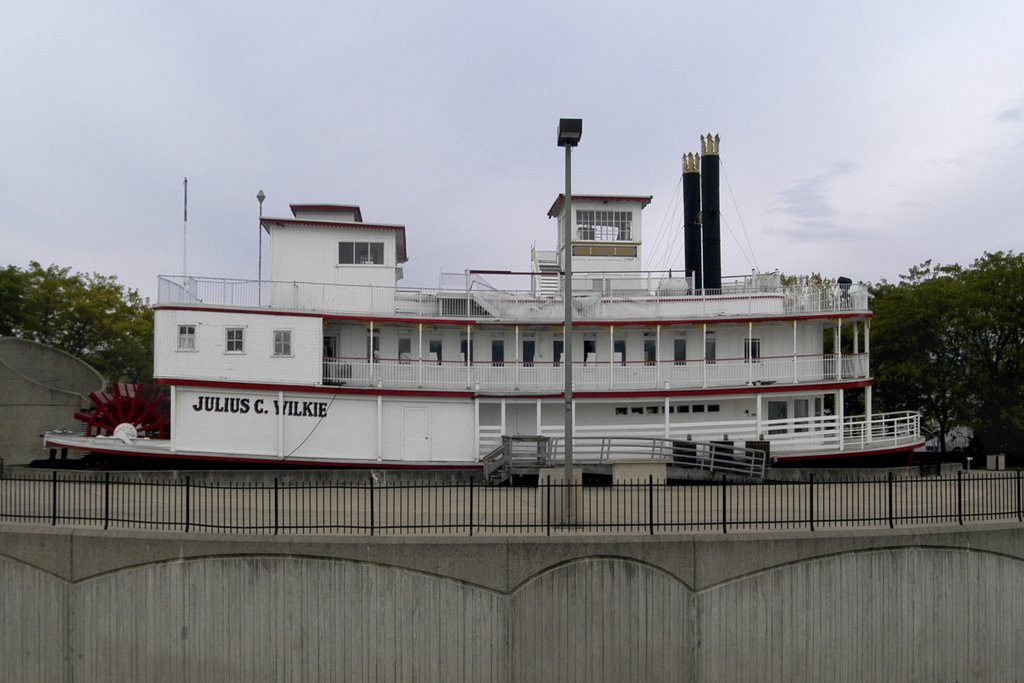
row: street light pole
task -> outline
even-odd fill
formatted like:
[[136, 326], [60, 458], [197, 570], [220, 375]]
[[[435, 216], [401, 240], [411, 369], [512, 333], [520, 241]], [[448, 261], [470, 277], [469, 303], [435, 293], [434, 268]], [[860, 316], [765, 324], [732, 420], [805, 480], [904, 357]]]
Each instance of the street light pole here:
[[574, 524], [574, 510], [572, 502], [573, 484], [573, 361], [572, 290], [572, 243], [573, 223], [571, 185], [571, 151], [579, 142], [582, 132], [582, 119], [560, 119], [558, 130], [558, 145], [565, 148], [565, 185], [563, 219], [563, 264], [564, 332], [563, 347], [565, 408], [564, 425], [564, 474], [565, 488], [563, 520], [565, 524]]
[[258, 297], [258, 306], [261, 305], [262, 285], [262, 206], [265, 199], [265, 194], [261, 189], [256, 196], [259, 203], [258, 243], [259, 241], [258, 254], [258, 281], [257, 285]]

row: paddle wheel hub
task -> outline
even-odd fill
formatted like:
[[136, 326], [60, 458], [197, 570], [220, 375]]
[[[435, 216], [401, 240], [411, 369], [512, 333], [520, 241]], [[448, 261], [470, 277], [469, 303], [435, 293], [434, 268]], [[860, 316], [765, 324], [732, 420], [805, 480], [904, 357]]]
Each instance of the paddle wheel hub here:
[[116, 436], [123, 437], [131, 432], [125, 425], [132, 427], [135, 433], [131, 438], [140, 437], [166, 439], [170, 437], [169, 404], [162, 390], [155, 386], [126, 383], [114, 383], [110, 392], [93, 392], [88, 395], [95, 406], [90, 410], [76, 412], [74, 417], [84, 423], [84, 435], [89, 436]]

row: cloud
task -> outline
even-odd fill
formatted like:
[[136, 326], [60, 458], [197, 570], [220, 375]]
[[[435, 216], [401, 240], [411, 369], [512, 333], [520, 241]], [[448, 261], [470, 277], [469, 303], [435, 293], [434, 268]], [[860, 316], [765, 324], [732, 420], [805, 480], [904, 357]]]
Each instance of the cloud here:
[[839, 177], [851, 174], [859, 167], [851, 162], [837, 162], [831, 169], [815, 177], [801, 181], [792, 187], [777, 193], [777, 204], [772, 210], [795, 218], [799, 220], [826, 219], [835, 215], [836, 211], [832, 204], [829, 192], [831, 184]]
[[1011, 123], [1024, 122], [1024, 103], [1021, 103], [1006, 109], [995, 115], [994, 120], [998, 122], [1007, 123]]
[[[825, 242], [850, 238], [851, 231], [845, 220], [841, 219], [832, 199], [832, 187], [837, 179], [852, 174], [860, 168], [856, 163], [841, 161], [834, 164], [827, 171], [811, 178], [800, 181], [791, 187], [780, 191], [776, 195], [776, 203], [770, 210], [774, 213], [782, 214], [790, 220], [785, 227], [767, 229], [771, 233], [790, 241], [807, 242]], [[872, 232], [858, 229], [857, 234], [862, 238], [871, 236]]]

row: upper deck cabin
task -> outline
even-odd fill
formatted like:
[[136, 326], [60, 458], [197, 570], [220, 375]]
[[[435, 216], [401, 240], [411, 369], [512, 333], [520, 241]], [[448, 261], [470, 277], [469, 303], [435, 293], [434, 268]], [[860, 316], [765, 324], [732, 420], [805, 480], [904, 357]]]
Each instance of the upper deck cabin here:
[[[158, 305], [196, 305], [267, 309], [382, 318], [452, 319], [513, 324], [548, 324], [561, 322], [563, 278], [561, 236], [556, 251], [532, 250], [529, 289], [498, 289], [469, 276], [457, 287], [411, 288], [399, 286], [407, 256], [405, 225], [364, 222], [359, 206], [332, 204], [292, 204], [292, 218], [263, 217], [262, 224], [269, 236], [269, 278], [264, 281], [173, 276], [160, 276]], [[862, 286], [810, 287], [783, 287], [777, 274], [757, 274], [723, 279], [719, 289], [695, 288], [693, 277], [681, 272], [641, 271], [642, 210], [651, 200], [650, 196], [574, 195], [573, 288], [578, 321], [657, 321], [759, 316], [868, 312], [868, 294]], [[564, 199], [560, 194], [547, 214], [564, 222]]]

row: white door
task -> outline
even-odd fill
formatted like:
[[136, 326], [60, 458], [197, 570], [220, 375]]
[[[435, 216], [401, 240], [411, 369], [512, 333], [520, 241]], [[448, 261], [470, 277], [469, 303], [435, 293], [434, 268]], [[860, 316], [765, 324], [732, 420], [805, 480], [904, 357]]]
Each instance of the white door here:
[[411, 461], [429, 461], [431, 457], [429, 406], [404, 406], [404, 460]]

